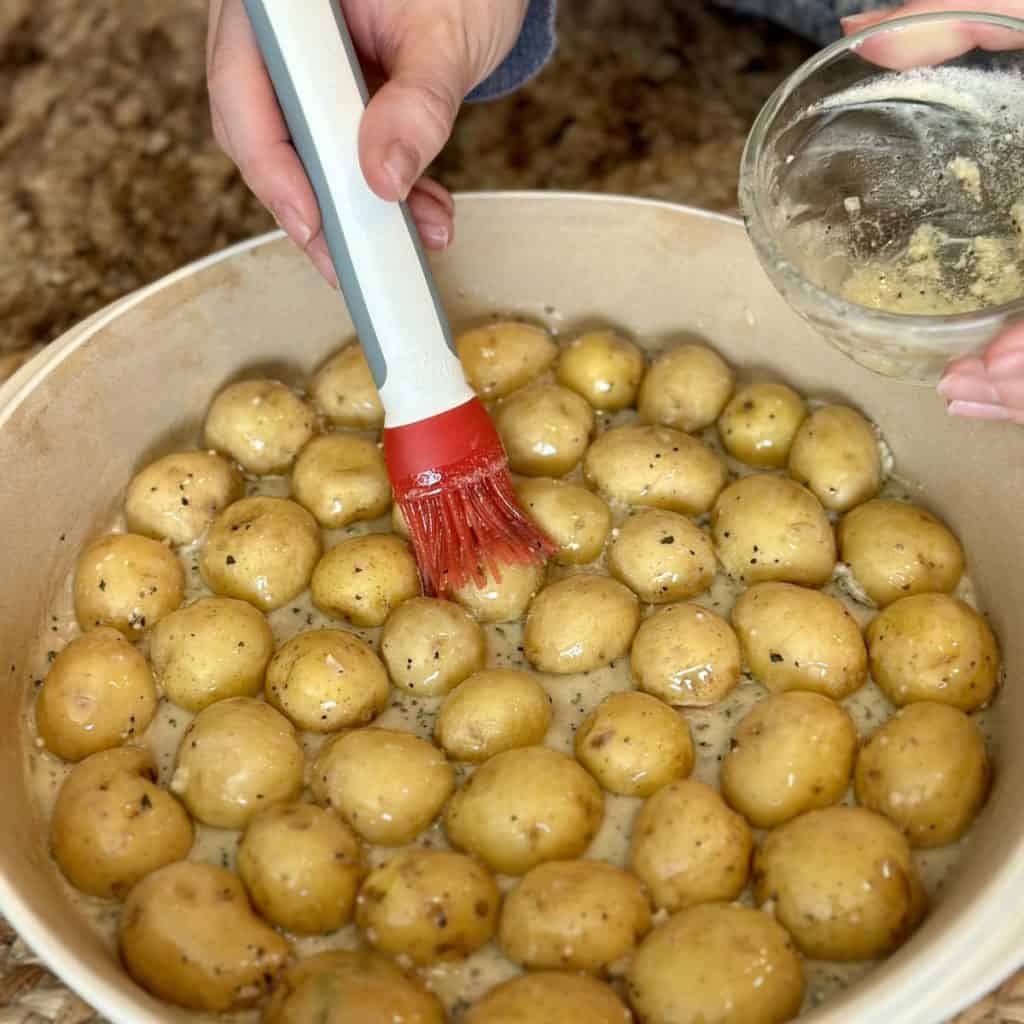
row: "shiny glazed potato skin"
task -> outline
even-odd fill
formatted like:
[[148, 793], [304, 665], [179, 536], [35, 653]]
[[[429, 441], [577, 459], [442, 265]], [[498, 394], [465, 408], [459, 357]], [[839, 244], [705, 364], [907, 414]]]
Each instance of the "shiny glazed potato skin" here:
[[495, 987], [465, 1013], [462, 1024], [631, 1024], [632, 1016], [610, 986], [587, 975], [557, 971], [522, 974]]
[[638, 411], [642, 422], [671, 427], [688, 433], [703, 429], [716, 421], [731, 396], [735, 385], [735, 374], [719, 355], [706, 345], [698, 343], [683, 343], [665, 352], [654, 361], [640, 387], [638, 398]]
[[998, 683], [1000, 658], [997, 643], [984, 618], [966, 604], [945, 594], [919, 594], [898, 600], [879, 613], [868, 626], [867, 636], [872, 676], [892, 703], [901, 706], [923, 700], [946, 703], [968, 713], [989, 704]]
[[190, 451], [167, 455], [146, 466], [131, 481], [126, 492], [125, 511], [127, 528], [132, 532], [181, 545], [189, 544], [197, 539], [223, 509], [244, 495], [244, 482], [236, 467], [214, 452]]
[[271, 924], [297, 934], [322, 934], [341, 928], [351, 917], [363, 871], [361, 848], [354, 834], [333, 812], [304, 802], [273, 806], [260, 812], [249, 822], [237, 853], [238, 872], [255, 907]]
[[732, 624], [740, 641], [746, 663], [752, 675], [775, 694], [795, 690], [810, 691], [839, 700], [858, 690], [867, 679], [867, 650], [858, 624], [841, 602], [821, 592], [787, 583], [768, 582], [754, 585], [740, 595], [731, 613]]
[[131, 736], [142, 734], [153, 719], [157, 704], [157, 695], [152, 674], [144, 656], [114, 628], [102, 627], [79, 636], [58, 654], [46, 677], [36, 702], [36, 723], [39, 735], [48, 750], [65, 761], [78, 761], [96, 752], [118, 746]]
[[545, 575], [544, 566], [535, 564], [507, 564], [500, 567], [501, 579], [497, 580], [489, 570], [485, 572], [485, 581], [481, 587], [472, 579], [453, 592], [454, 600], [469, 611], [478, 622], [489, 623], [514, 621], [522, 617], [531, 601], [543, 584]]
[[181, 861], [164, 867], [145, 878], [131, 890], [120, 920], [118, 939], [121, 958], [130, 975], [149, 992], [171, 1003], [193, 1009], [220, 1012], [248, 1007], [260, 1001], [287, 963], [289, 944], [252, 911], [240, 881], [232, 873], [213, 865]]
[[796, 1016], [801, 1006], [804, 985], [800, 960], [786, 931], [768, 915], [746, 907], [721, 903], [688, 908], [655, 929], [639, 947], [628, 973], [629, 999], [640, 1020], [648, 1024], [698, 1024], [713, 1021], [717, 1024], [782, 1024]]
[[383, 426], [384, 411], [366, 359], [358, 339], [347, 343], [318, 369], [310, 383], [310, 396], [316, 406], [334, 426], [357, 429], [377, 429]]
[[599, 558], [611, 528], [611, 513], [604, 501], [598, 496], [576, 484], [548, 478], [527, 478], [516, 484], [516, 491], [524, 511], [550, 540], [558, 546], [555, 562], [565, 565], [585, 564]]
[[506, 957], [530, 969], [559, 968], [567, 970], [597, 971], [630, 953], [650, 927], [651, 915], [647, 896], [641, 883], [632, 875], [603, 861], [590, 860], [551, 861], [533, 868], [506, 897], [501, 919], [499, 943]]
[[384, 515], [391, 504], [392, 493], [382, 452], [376, 443], [368, 439], [347, 434], [327, 434], [312, 439], [300, 452], [292, 473], [291, 484], [293, 498], [316, 518], [318, 523], [326, 528], [337, 529], [354, 522], [374, 519]]
[[558, 352], [556, 345], [546, 330], [540, 327], [516, 321], [505, 321], [486, 325], [461, 332], [456, 339], [456, 349], [470, 385], [480, 397], [488, 400], [501, 398], [528, 384], [551, 366]]
[[73, 591], [76, 619], [84, 632], [103, 626], [113, 627], [132, 639], [153, 626], [182, 603], [185, 585], [184, 572], [174, 553], [163, 544], [150, 538], [130, 533], [114, 533], [99, 538], [88, 545], [80, 554], [76, 564]]
[[789, 387], [775, 383], [757, 383], [739, 389], [724, 409], [718, 421], [718, 431], [726, 450], [735, 458], [750, 465], [768, 468], [779, 468], [785, 466], [796, 434], [807, 413], [803, 399]]
[[183, 807], [165, 790], [157, 786], [155, 765], [149, 751], [135, 747], [125, 747], [96, 753], [76, 766], [65, 780], [58, 795], [51, 822], [50, 848], [61, 870], [75, 887], [90, 895], [106, 899], [122, 899], [136, 882], [160, 867], [187, 857], [193, 841], [193, 825]]
[[801, 951], [812, 959], [843, 961], [871, 960], [893, 953], [912, 933], [926, 910], [926, 895], [916, 873], [907, 840], [889, 820], [864, 808], [838, 806], [805, 813], [771, 832], [756, 853], [754, 871], [755, 900], [761, 905], [771, 903], [775, 918], [790, 932]]
[[944, 704], [919, 702], [902, 709], [870, 738], [858, 755], [855, 778], [857, 799], [860, 804], [886, 816], [904, 831], [913, 847], [929, 848], [956, 842], [967, 830], [987, 799], [991, 775], [984, 739], [976, 724], [961, 711]]
[[359, 926], [373, 947], [387, 954], [408, 956], [415, 964], [426, 965], [465, 958], [487, 942], [497, 929], [501, 893], [496, 882], [484, 867], [467, 856], [443, 850], [413, 849], [400, 853], [368, 876], [359, 893], [357, 915]]
[[632, 342], [609, 329], [584, 333], [572, 340], [562, 351], [558, 360], [556, 372], [559, 383], [581, 395], [596, 409], [612, 412], [621, 410], [633, 405], [645, 368], [644, 351]]
[[839, 705], [819, 694], [793, 691], [769, 697], [756, 704], [740, 721], [721, 766], [721, 791], [727, 802], [757, 828], [775, 828], [805, 811], [826, 807], [841, 800], [849, 785], [858, 743], [857, 731], [848, 713]]
[[580, 857], [596, 834], [604, 816], [604, 799], [599, 786], [574, 759], [546, 747], [537, 746], [504, 751], [482, 764], [452, 797], [445, 810], [444, 829], [452, 845], [484, 861], [493, 871], [520, 876], [543, 861]]
[[501, 402], [494, 411], [494, 422], [506, 451], [511, 469], [517, 473], [528, 476], [560, 477], [572, 470], [584, 455], [594, 426], [594, 411], [584, 398], [569, 389], [554, 384], [537, 384], [516, 392]]

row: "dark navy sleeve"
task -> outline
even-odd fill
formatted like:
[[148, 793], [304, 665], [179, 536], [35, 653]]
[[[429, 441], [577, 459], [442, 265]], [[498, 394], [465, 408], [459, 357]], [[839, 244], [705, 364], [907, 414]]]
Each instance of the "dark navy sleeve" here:
[[467, 102], [479, 101], [498, 98], [516, 90], [539, 72], [550, 58], [554, 51], [556, 42], [555, 21], [556, 0], [530, 0], [520, 35], [507, 57], [490, 76], [477, 86], [467, 97]]
[[743, 14], [762, 17], [775, 22], [823, 46], [841, 37], [840, 19], [849, 16], [877, 9], [893, 7], [893, 0], [714, 0], [719, 6]]

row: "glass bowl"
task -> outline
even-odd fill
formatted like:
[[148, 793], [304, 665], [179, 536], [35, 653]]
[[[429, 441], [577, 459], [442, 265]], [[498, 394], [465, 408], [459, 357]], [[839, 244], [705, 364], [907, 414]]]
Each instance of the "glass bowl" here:
[[809, 60], [779, 87], [760, 113], [747, 140], [741, 165], [740, 201], [749, 236], [768, 275], [787, 302], [844, 353], [874, 372], [919, 384], [934, 384], [951, 359], [980, 352], [1008, 323], [1024, 315], [1024, 20], [968, 12], [946, 12], [893, 19], [839, 41]]

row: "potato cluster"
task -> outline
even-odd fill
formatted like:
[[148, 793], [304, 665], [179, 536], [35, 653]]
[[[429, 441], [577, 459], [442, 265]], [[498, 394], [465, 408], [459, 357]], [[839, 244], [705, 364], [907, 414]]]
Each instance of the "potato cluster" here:
[[[953, 531], [930, 511], [887, 494], [879, 435], [857, 409], [812, 403], [780, 381], [744, 380], [702, 339], [684, 334], [652, 358], [621, 329], [593, 329], [558, 342], [542, 326], [504, 319], [475, 326], [455, 339], [470, 384], [493, 411], [523, 508], [555, 545], [550, 566], [503, 566], [443, 598], [424, 595], [407, 528], [392, 496], [378, 434], [384, 411], [359, 344], [351, 340], [324, 362], [303, 392], [274, 379], [230, 382], [211, 402], [200, 451], [173, 452], [140, 469], [125, 493], [126, 530], [96, 538], [79, 556], [71, 589], [80, 633], [53, 658], [33, 706], [37, 743], [69, 766], [50, 819], [49, 849], [68, 882], [91, 898], [119, 902], [118, 950], [129, 975], [160, 999], [213, 1013], [261, 1006], [264, 1024], [386, 1021], [444, 1024], [446, 1009], [424, 981], [437, 965], [466, 981], [497, 962], [502, 970], [473, 982], [463, 1024], [692, 1024], [697, 1021], [778, 1024], [797, 1016], [806, 994], [802, 958], [840, 962], [884, 958], [912, 935], [928, 905], [912, 852], [958, 842], [984, 806], [993, 772], [977, 714], [996, 696], [1000, 651], [986, 620], [963, 598], [964, 553]], [[296, 939], [311, 935], [326, 952], [298, 959]], [[880, 713], [855, 717], [853, 695]]]

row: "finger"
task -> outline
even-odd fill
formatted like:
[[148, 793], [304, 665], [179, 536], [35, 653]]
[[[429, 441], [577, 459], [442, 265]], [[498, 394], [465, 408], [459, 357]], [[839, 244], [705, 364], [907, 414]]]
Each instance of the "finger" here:
[[410, 213], [416, 225], [421, 238], [428, 248], [440, 250], [446, 248], [452, 241], [454, 224], [453, 217], [453, 210], [445, 206], [432, 191], [424, 187], [424, 183], [422, 179], [414, 188], [410, 194], [408, 201]]
[[1018, 421], [1024, 419], [1024, 323], [1008, 329], [993, 343], [982, 357], [970, 357], [959, 360], [949, 366], [937, 389], [950, 403], [949, 409], [952, 414], [991, 419], [1011, 419]]
[[421, 190], [432, 196], [450, 216], [454, 216], [455, 210], [455, 203], [450, 192], [445, 187], [435, 180], [427, 177], [421, 177], [416, 185], [416, 189]]

